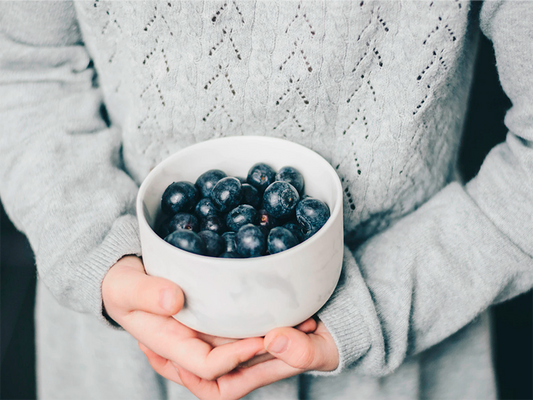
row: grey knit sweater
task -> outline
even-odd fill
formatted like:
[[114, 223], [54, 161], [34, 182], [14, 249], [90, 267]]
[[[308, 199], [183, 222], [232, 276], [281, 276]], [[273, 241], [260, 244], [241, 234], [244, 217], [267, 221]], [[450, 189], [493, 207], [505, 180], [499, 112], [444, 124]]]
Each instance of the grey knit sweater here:
[[[346, 245], [343, 274], [336, 292], [319, 314], [337, 342], [341, 362], [336, 372], [291, 378], [250, 393], [251, 399], [489, 399], [495, 397], [487, 308], [533, 287], [533, 3], [528, 1], [471, 3], [456, 1], [256, 1], [234, 0], [184, 2], [171, 0], [153, 2], [96, 0], [79, 2], [0, 2], [0, 194], [10, 218], [28, 237], [35, 252], [39, 279], [37, 308], [38, 381], [41, 399], [192, 399], [187, 390], [160, 378], [150, 367], [131, 336], [110, 326], [102, 316], [101, 282], [108, 269], [124, 254], [141, 254], [133, 205], [138, 185], [153, 166], [173, 152], [196, 142], [227, 135], [267, 135], [287, 138], [316, 150], [335, 167], [343, 183]], [[456, 175], [456, 164], [480, 27], [494, 44], [501, 84], [514, 105], [506, 115], [507, 139], [491, 151], [477, 176], [465, 185]]]

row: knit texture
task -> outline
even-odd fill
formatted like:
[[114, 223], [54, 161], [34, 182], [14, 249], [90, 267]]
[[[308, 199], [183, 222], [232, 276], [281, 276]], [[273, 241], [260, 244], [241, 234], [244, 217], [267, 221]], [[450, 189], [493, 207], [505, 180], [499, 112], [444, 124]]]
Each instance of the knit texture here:
[[[0, 138], [0, 194], [9, 216], [28, 237], [36, 255], [39, 282], [37, 320], [39, 390], [41, 398], [193, 398], [183, 388], [156, 377], [127, 332], [113, 330], [102, 315], [101, 282], [108, 269], [124, 254], [141, 255], [133, 205], [138, 185], [155, 165], [172, 153], [196, 142], [229, 135], [269, 135], [296, 141], [318, 152], [335, 168], [343, 184], [346, 246], [342, 278], [335, 293], [319, 314], [335, 339], [341, 357], [338, 370], [288, 379], [253, 392], [249, 398], [371, 399], [460, 398], [494, 398], [487, 307], [530, 289], [533, 284], [533, 181], [533, 74], [532, 70], [533, 2], [487, 2], [482, 6], [459, 1], [390, 2], [350, 1], [93, 1], [76, 2], [0, 2], [0, 113], [3, 122]], [[457, 178], [456, 163], [475, 57], [480, 15], [483, 32], [494, 42], [501, 84], [514, 105], [504, 120], [510, 131], [506, 141], [492, 150], [477, 176], [465, 186]]]

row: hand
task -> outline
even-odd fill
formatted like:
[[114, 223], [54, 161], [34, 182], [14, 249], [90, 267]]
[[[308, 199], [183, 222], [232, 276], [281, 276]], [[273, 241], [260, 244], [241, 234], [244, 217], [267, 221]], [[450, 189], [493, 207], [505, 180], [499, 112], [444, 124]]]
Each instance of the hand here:
[[139, 341], [141, 349], [148, 349], [154, 354], [167, 360], [163, 369], [176, 372], [174, 365], [184, 368], [205, 379], [213, 380], [234, 369], [240, 364], [249, 360], [259, 353], [265, 353], [262, 338], [254, 338], [238, 341], [201, 334], [176, 321], [172, 316], [181, 310], [184, 302], [184, 296], [179, 286], [168, 280], [146, 275], [142, 262], [138, 257], [128, 256], [118, 261], [105, 276], [102, 286], [102, 292], [104, 307], [108, 315]]
[[167, 361], [150, 350], [141, 347], [153, 368], [164, 377], [186, 387], [196, 396], [200, 399], [214, 400], [221, 399], [238, 399], [256, 389], [286, 378], [311, 370], [330, 371], [338, 367], [339, 360], [338, 351], [332, 337], [322, 322], [317, 323], [313, 320], [308, 320], [304, 323], [307, 331], [314, 326], [313, 333], [306, 333], [294, 328], [280, 328], [270, 331], [264, 338], [265, 349], [276, 358], [245, 368], [238, 368], [231, 372], [214, 380], [207, 380], [197, 375], [185, 367], [177, 366], [173, 371], [165, 367]]

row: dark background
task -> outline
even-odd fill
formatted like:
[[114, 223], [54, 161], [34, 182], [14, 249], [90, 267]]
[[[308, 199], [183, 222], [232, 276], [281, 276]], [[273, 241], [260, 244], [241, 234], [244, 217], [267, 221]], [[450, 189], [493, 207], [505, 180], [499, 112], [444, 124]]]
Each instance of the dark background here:
[[[14, 228], [0, 204], [0, 229], [1, 237], [0, 246], [1, 282], [1, 376], [0, 399], [35, 399], [35, 355], [33, 313], [36, 277], [33, 255], [25, 237]], [[486, 38], [482, 36], [478, 57], [463, 145], [459, 162], [464, 176], [467, 181], [476, 174], [485, 156], [494, 145], [504, 140], [506, 131], [503, 121], [505, 111], [512, 105], [499, 86], [492, 45]], [[500, 399], [532, 399], [532, 340], [532, 293], [530, 292], [492, 308], [494, 319], [494, 339], [495, 347], [494, 358], [496, 369]]]

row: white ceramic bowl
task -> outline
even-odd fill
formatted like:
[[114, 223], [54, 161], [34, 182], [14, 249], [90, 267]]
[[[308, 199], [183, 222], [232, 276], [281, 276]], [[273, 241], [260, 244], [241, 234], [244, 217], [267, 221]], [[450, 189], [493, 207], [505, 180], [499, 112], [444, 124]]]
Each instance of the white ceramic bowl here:
[[[174, 318], [194, 330], [218, 336], [232, 338], [263, 336], [271, 329], [283, 326], [295, 326], [310, 317], [322, 307], [334, 291], [341, 272], [343, 253], [342, 187], [336, 172], [325, 159], [306, 147], [281, 139], [265, 137], [243, 136], [211, 140], [188, 147], [167, 158], [151, 171], [143, 182], [138, 193], [136, 208], [139, 222], [143, 261], [148, 274], [166, 278], [178, 284], [185, 293], [185, 306]], [[287, 165], [297, 168], [305, 178], [305, 193], [324, 201], [329, 205], [331, 212], [329, 220], [313, 237], [289, 250], [273, 255], [244, 259], [227, 259], [201, 256], [178, 249], [157, 236], [152, 228], [160, 209], [161, 196], [168, 185], [173, 182], [186, 180], [194, 183], [199, 175], [210, 169], [220, 169], [233, 176], [246, 176], [250, 167], [257, 162], [265, 162], [277, 170]]]

